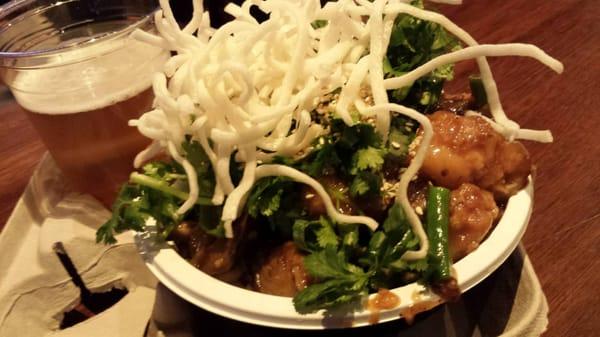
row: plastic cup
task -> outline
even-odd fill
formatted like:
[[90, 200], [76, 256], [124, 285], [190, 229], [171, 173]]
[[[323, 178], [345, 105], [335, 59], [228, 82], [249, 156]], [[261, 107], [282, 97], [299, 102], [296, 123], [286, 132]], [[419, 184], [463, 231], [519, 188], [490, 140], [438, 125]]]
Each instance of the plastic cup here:
[[136, 29], [152, 31], [154, 26], [151, 14], [159, 7], [156, 1], [130, 0], [69, 0], [65, 1], [33, 0], [11, 1], [0, 8], [0, 78], [5, 82], [22, 109], [27, 115], [67, 180], [75, 190], [93, 195], [107, 206], [112, 203], [121, 184], [126, 181], [131, 170], [134, 156], [150, 142], [130, 126], [126, 122], [150, 109], [153, 101], [151, 86], [153, 73], [161, 68], [170, 55], [167, 51], [133, 40], [129, 35]]

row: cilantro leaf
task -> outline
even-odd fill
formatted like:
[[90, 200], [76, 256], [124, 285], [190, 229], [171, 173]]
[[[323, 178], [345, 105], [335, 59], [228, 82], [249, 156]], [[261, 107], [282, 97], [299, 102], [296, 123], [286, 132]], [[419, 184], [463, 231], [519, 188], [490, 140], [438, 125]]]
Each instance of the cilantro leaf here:
[[327, 309], [354, 302], [368, 294], [367, 286], [368, 282], [368, 278], [357, 278], [355, 279], [333, 279], [320, 283], [309, 286], [298, 293], [293, 299], [294, 306], [297, 312], [302, 314], [314, 312], [323, 309]]
[[203, 197], [212, 197], [216, 183], [213, 169], [209, 158], [199, 142], [195, 141], [185, 141], [182, 145], [186, 158], [194, 168], [196, 172], [199, 190], [199, 195]]
[[311, 285], [298, 293], [293, 299], [294, 306], [297, 312], [303, 314], [314, 312], [323, 309], [327, 309], [354, 302], [363, 297], [368, 295], [368, 278], [364, 277], [359, 277], [355, 278], [345, 278], [328, 280], [324, 282]]
[[328, 223], [317, 230], [316, 235], [319, 246], [324, 248], [330, 246], [337, 247], [339, 238], [337, 236], [331, 224], [327, 219], [322, 217], [320, 220], [321, 223]]
[[389, 154], [402, 159], [407, 157], [408, 153], [408, 149], [410, 144], [414, 138], [414, 132], [403, 130], [393, 127], [391, 129], [390, 127], [388, 152]]
[[148, 187], [135, 184], [125, 184], [122, 188], [113, 206], [113, 212], [111, 218], [99, 228], [96, 234], [96, 241], [111, 244], [117, 242], [113, 235], [129, 230], [142, 231], [148, 219], [152, 218], [156, 220], [158, 233], [161, 239], [166, 238], [171, 231], [181, 219], [181, 216], [176, 212], [181, 201], [177, 198], [171, 195], [165, 194], [160, 191]]
[[325, 280], [335, 278], [340, 278], [358, 275], [365, 275], [364, 271], [360, 268], [349, 263], [346, 259], [345, 254], [341, 251], [338, 252], [334, 247], [326, 247], [325, 249], [312, 253], [304, 258], [304, 265], [308, 273], [312, 276], [321, 280]]
[[[441, 55], [460, 48], [458, 40], [447, 32], [443, 27], [435, 23], [418, 19], [404, 13], [396, 18], [391, 34], [387, 52], [383, 62], [383, 69], [386, 77], [400, 76], [424, 64], [434, 58]], [[390, 100], [427, 112], [434, 108], [440, 97], [444, 81], [453, 79], [453, 65], [449, 64], [438, 68], [428, 75], [416, 81], [410, 86], [394, 90], [389, 92]], [[411, 1], [412, 5], [420, 8], [424, 8], [422, 0]]]
[[323, 176], [326, 170], [333, 170], [341, 165], [343, 161], [339, 158], [332, 140], [325, 136], [321, 136], [315, 141], [316, 145], [315, 148], [305, 161], [302, 162], [301, 166], [301, 170], [311, 176], [316, 177]]
[[285, 238], [292, 238], [293, 225], [295, 221], [304, 217], [306, 212], [303, 207], [298, 207], [298, 200], [300, 191], [296, 183], [285, 177], [267, 177], [260, 180], [256, 183], [250, 193], [246, 204], [246, 208], [250, 216], [260, 220], [257, 222], [268, 224], [273, 232], [277, 232]]
[[390, 208], [388, 212], [388, 216], [383, 224], [383, 228], [385, 232], [391, 235], [396, 235], [404, 233], [409, 230], [409, 225], [408, 220], [403, 209], [398, 203], [394, 203]]
[[364, 196], [370, 194], [375, 194], [380, 192], [382, 184], [382, 178], [380, 175], [366, 171], [357, 173], [359, 174], [354, 177], [350, 186], [350, 194], [354, 197]]
[[360, 177], [355, 177], [352, 182], [351, 186], [350, 187], [350, 192], [352, 196], [360, 196], [366, 194], [371, 188], [369, 182], [364, 179]]
[[404, 252], [418, 248], [419, 240], [413, 233], [408, 220], [402, 208], [398, 203], [394, 203], [388, 212], [388, 216], [384, 222], [383, 227], [384, 231], [389, 239], [389, 248], [385, 257], [381, 260], [384, 265], [401, 257]]
[[180, 166], [175, 166], [169, 163], [163, 162], [151, 162], [144, 165], [142, 169], [143, 174], [149, 177], [156, 179], [162, 180], [168, 182], [172, 182], [178, 179], [186, 179], [185, 174], [182, 169], [180, 171]]
[[[344, 179], [349, 175], [355, 175], [356, 172], [352, 173], [353, 167], [348, 164], [360, 158], [353, 158], [358, 151], [370, 148], [380, 151], [382, 144], [382, 140], [380, 135], [376, 131], [373, 125], [366, 123], [357, 123], [351, 126], [346, 125], [343, 120], [337, 118], [330, 120], [329, 133], [316, 139], [313, 144], [313, 149], [309, 155], [296, 165], [302, 171], [314, 177], [318, 177], [334, 173]], [[380, 166], [379, 159], [377, 159], [371, 164], [364, 164], [373, 158], [365, 158], [361, 160], [361, 165], [371, 165]], [[372, 155], [372, 150], [367, 150], [364, 156]]]
[[371, 237], [366, 248], [365, 254], [358, 259], [358, 263], [369, 271], [371, 275], [369, 282], [371, 289], [377, 289], [383, 287], [391, 287], [407, 283], [409, 278], [412, 282], [416, 278], [423, 277], [428, 268], [428, 262], [427, 258], [416, 261], [406, 261], [401, 259], [402, 255], [408, 250], [413, 250], [418, 248], [419, 240], [414, 234], [402, 209], [396, 202], [388, 212], [388, 216], [384, 222], [381, 230], [374, 232]]
[[341, 232], [342, 240], [342, 246], [346, 251], [348, 253], [353, 249], [359, 246], [359, 232], [358, 225], [354, 224], [345, 224], [339, 227]]
[[269, 217], [279, 210], [283, 193], [290, 186], [291, 182], [290, 180], [284, 177], [268, 177], [262, 179], [257, 182], [251, 191], [247, 203], [247, 208], [250, 215], [255, 218], [261, 215]]
[[387, 252], [387, 248], [389, 244], [388, 239], [385, 233], [381, 231], [376, 231], [372, 236], [367, 247], [367, 253], [366, 260], [368, 260], [371, 267], [376, 271], [380, 268], [381, 261]]
[[349, 263], [343, 251], [337, 251], [332, 246], [325, 249], [311, 254], [304, 259], [304, 264], [306, 269], [311, 276], [315, 277], [322, 282], [313, 284], [299, 292], [293, 299], [294, 305], [297, 311], [301, 313], [307, 313], [329, 308], [342, 304], [352, 302], [368, 294], [368, 283], [370, 274], [365, 272], [359, 267]]
[[110, 220], [109, 220], [100, 227], [96, 232], [96, 242], [98, 243], [102, 242], [106, 244], [115, 244], [116, 240], [114, 236], [115, 228], [117, 225], [116, 221], [111, 218]]
[[333, 225], [329, 219], [325, 217], [320, 217], [320, 219], [311, 221], [300, 219], [295, 221], [293, 228], [293, 239], [296, 245], [301, 249], [311, 252], [323, 249], [329, 246], [334, 247], [338, 246], [339, 239], [333, 227]]
[[[130, 182], [123, 186], [112, 207], [113, 211], [111, 218], [98, 229], [96, 238], [98, 242], [112, 243], [116, 241], [113, 235], [127, 230], [144, 231], [148, 219], [155, 219], [158, 239], [165, 239], [184, 217], [176, 211], [188, 196], [188, 192], [179, 186], [187, 186], [187, 177], [183, 168], [177, 162], [156, 162], [148, 163], [142, 167], [142, 173], [133, 172], [130, 177]], [[195, 207], [202, 205], [212, 205], [210, 198], [214, 190], [215, 180], [210, 160], [199, 143], [188, 139], [182, 145], [185, 156], [197, 173], [200, 195]], [[212, 226], [215, 230], [214, 234], [218, 234], [218, 227]], [[186, 217], [195, 212], [193, 208]]]
[[384, 158], [386, 151], [382, 149], [378, 149], [370, 146], [364, 149], [360, 149], [354, 154], [352, 164], [351, 173], [356, 174], [360, 171], [370, 170], [372, 172], [376, 172], [380, 171], [384, 163]]
[[378, 134], [373, 125], [366, 123], [357, 123], [352, 126], [348, 126], [340, 119], [334, 119], [331, 128], [333, 133], [339, 135], [338, 144], [340, 148], [348, 150], [354, 150], [369, 147], [380, 148], [382, 139], [380, 135]]

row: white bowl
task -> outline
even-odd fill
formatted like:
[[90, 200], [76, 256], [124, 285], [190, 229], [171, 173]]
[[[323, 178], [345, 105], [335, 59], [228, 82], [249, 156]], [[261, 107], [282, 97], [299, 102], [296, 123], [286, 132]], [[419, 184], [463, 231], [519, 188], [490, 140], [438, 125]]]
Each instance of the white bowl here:
[[[154, 247], [139, 236], [138, 245], [149, 269], [165, 286], [184, 299], [197, 306], [219, 315], [248, 323], [272, 327], [298, 329], [317, 329], [338, 328], [351, 326], [355, 327], [373, 324], [368, 321], [373, 317], [371, 312], [365, 309], [353, 312], [350, 316], [336, 316], [322, 311], [311, 314], [301, 315], [295, 311], [291, 298], [268, 295], [240, 288], [218, 280], [195, 268], [178, 254], [174, 249], [167, 247]], [[524, 234], [531, 214], [533, 201], [533, 185], [530, 179], [528, 186], [515, 195], [509, 200], [502, 218], [484, 242], [474, 251], [453, 265], [457, 276], [457, 282], [462, 292], [466, 291], [487, 277], [504, 262], [516, 247]], [[419, 307], [429, 309], [441, 303], [440, 298], [422, 286], [412, 282], [412, 284], [390, 290], [400, 298], [400, 305], [396, 308], [379, 312], [378, 323], [399, 319], [404, 311]]]

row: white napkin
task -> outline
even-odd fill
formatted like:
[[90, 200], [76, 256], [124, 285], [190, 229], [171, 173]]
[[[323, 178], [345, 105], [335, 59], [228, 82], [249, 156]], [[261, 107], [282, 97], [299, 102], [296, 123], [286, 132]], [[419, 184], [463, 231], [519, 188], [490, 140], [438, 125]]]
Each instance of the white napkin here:
[[[28, 187], [0, 236], [0, 267], [4, 271], [0, 276], [0, 336], [38, 337], [43, 336], [100, 336], [123, 337], [142, 336], [152, 311], [156, 281], [138, 255], [131, 235], [127, 233], [119, 235], [117, 245], [109, 246], [95, 243], [95, 231], [111, 214], [94, 199], [86, 195], [66, 194], [61, 179], [50, 157], [46, 157], [38, 168]], [[64, 312], [73, 308], [79, 301], [79, 290], [73, 284], [52, 249], [52, 244], [61, 241], [87, 287], [93, 292], [106, 291], [114, 287], [127, 288], [129, 293], [114, 306], [86, 321], [64, 330], [58, 330]]]

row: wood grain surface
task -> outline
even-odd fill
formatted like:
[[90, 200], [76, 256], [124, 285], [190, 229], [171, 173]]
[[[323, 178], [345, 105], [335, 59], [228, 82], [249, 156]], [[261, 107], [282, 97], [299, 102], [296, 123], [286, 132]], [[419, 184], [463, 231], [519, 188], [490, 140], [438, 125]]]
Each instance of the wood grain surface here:
[[[538, 275], [550, 305], [549, 326], [545, 336], [597, 336], [600, 332], [600, 147], [597, 142], [600, 125], [600, 0], [465, 0], [462, 6], [437, 5], [438, 9], [455, 21], [482, 43], [522, 42], [535, 44], [564, 63], [566, 72], [559, 76], [533, 60], [521, 58], [490, 59], [507, 113], [524, 127], [536, 129], [551, 129], [556, 141], [552, 144], [527, 144], [537, 167], [535, 206], [531, 221], [524, 239], [525, 246]], [[0, 228], [4, 224], [45, 149], [23, 114], [18, 112], [13, 102], [0, 107], [0, 117], [3, 126], [0, 132]], [[457, 79], [448, 87], [448, 91], [459, 91], [467, 88], [464, 78], [474, 70], [472, 62], [457, 66]]]

